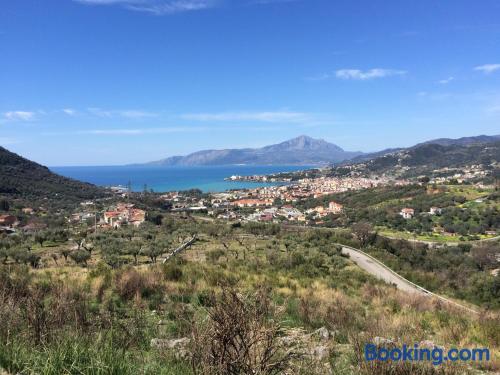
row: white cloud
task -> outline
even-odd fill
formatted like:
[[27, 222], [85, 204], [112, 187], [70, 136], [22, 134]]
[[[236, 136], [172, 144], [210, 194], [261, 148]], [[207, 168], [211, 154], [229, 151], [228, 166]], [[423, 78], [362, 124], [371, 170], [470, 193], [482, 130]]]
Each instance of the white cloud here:
[[30, 121], [35, 119], [35, 112], [25, 111], [9, 111], [4, 113], [4, 118], [11, 121]]
[[500, 64], [484, 64], [486, 65], [476, 66], [474, 69], [474, 70], [484, 72], [482, 73], [488, 74], [492, 73], [495, 71], [500, 69]]
[[438, 81], [439, 84], [447, 84], [454, 80], [455, 78], [451, 76], [450, 77]]
[[333, 77], [331, 76], [333, 75], [326, 73], [315, 76], [307, 77], [304, 79], [307, 81], [322, 81], [327, 80]]
[[87, 108], [88, 112], [94, 115], [99, 117], [112, 118], [121, 117], [133, 119], [147, 118], [156, 117], [159, 115], [155, 113], [139, 110], [106, 110], [99, 108]]
[[62, 109], [62, 112], [68, 115], [69, 116], [73, 116], [77, 114], [76, 110], [69, 108], [64, 108], [66, 109]]
[[89, 5], [118, 5], [130, 10], [149, 13], [155, 15], [164, 15], [190, 11], [202, 10], [214, 7], [217, 3], [217, 0], [75, 0], [73, 1]]
[[209, 128], [201, 127], [165, 127], [163, 128], [149, 128], [127, 129], [103, 129], [81, 130], [76, 132], [77, 134], [98, 135], [133, 135], [156, 134], [181, 133], [186, 132], [197, 132], [202, 131], [209, 130]]
[[240, 121], [244, 122], [248, 121], [269, 122], [305, 122], [311, 120], [311, 115], [302, 112], [280, 111], [266, 111], [262, 112], [232, 112], [210, 113], [194, 113], [181, 115], [181, 118], [185, 120], [213, 122], [220, 121], [220, 122], [235, 121]]
[[406, 74], [406, 71], [389, 69], [374, 68], [369, 70], [364, 71], [357, 69], [341, 69], [336, 71], [336, 77], [341, 79], [368, 80], [378, 78], [382, 78], [391, 76], [402, 75]]

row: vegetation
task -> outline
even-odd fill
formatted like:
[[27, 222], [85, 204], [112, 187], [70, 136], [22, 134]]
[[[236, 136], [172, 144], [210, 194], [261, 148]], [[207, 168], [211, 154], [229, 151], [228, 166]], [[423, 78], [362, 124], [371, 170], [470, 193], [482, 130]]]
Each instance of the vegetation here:
[[0, 201], [2, 196], [12, 199], [21, 199], [31, 202], [43, 202], [47, 198], [59, 206], [71, 204], [86, 199], [92, 199], [105, 196], [106, 194], [104, 190], [93, 185], [81, 182], [60, 176], [51, 172], [48, 168], [28, 160], [1, 147], [0, 148]]
[[[405, 250], [412, 245], [404, 242], [395, 247], [402, 254], [392, 253], [369, 226], [355, 226], [355, 236], [345, 231], [319, 230], [291, 231], [276, 225], [253, 224], [235, 225], [187, 220], [165, 215], [160, 226], [147, 223], [138, 228], [125, 228], [94, 233], [91, 227], [68, 227], [66, 236], [53, 234], [51, 226], [39, 234], [3, 237], [0, 247], [4, 254], [0, 272], [0, 366], [10, 372], [32, 374], [86, 373], [205, 374], [282, 373], [323, 374], [327, 365], [337, 374], [406, 373], [462, 373], [469, 370], [459, 365], [435, 367], [414, 363], [410, 368], [391, 362], [384, 369], [374, 368], [362, 360], [362, 343], [373, 341], [376, 336], [407, 343], [431, 340], [439, 345], [471, 347], [486, 346], [494, 353], [494, 361], [477, 365], [475, 369], [496, 371], [499, 367], [498, 313], [484, 313], [481, 317], [471, 316], [425, 297], [406, 295], [364, 273], [341, 254], [337, 242], [360, 246], [403, 271], [409, 261], [418, 276], [430, 267], [429, 275], [461, 266], [459, 281], [448, 275], [451, 284], [434, 289], [454, 293], [453, 282], [461, 286], [464, 279], [473, 287], [477, 284], [473, 269], [484, 278], [492, 266], [490, 250], [483, 248], [464, 250], [462, 263], [453, 250], [437, 266], [438, 254]], [[163, 265], [159, 260], [195, 234], [199, 240]], [[496, 308], [496, 294], [477, 298], [462, 297]], [[313, 333], [322, 326], [330, 333], [326, 340]], [[38, 257], [35, 264], [17, 256], [18, 252]], [[172, 340], [183, 344], [169, 350]]]
[[[329, 201], [333, 200], [344, 205], [344, 214], [327, 217], [327, 224], [331, 226], [342, 226], [349, 227], [354, 223], [366, 221], [377, 227], [393, 230], [386, 233], [398, 236], [398, 232], [407, 232], [417, 235], [427, 235], [430, 240], [439, 239], [439, 234], [443, 232], [448, 233], [448, 239], [456, 241], [461, 237], [465, 239], [479, 239], [488, 231], [495, 231], [500, 229], [500, 208], [498, 201], [497, 192], [469, 186], [422, 185], [415, 184], [404, 186], [386, 186], [369, 189], [347, 192], [325, 196], [317, 199], [310, 199], [299, 203], [300, 207], [306, 209], [318, 206], [327, 206]], [[413, 219], [404, 219], [400, 214], [400, 210], [406, 207], [413, 208], [415, 212]], [[442, 212], [433, 215], [429, 213], [431, 207], [438, 207]]]

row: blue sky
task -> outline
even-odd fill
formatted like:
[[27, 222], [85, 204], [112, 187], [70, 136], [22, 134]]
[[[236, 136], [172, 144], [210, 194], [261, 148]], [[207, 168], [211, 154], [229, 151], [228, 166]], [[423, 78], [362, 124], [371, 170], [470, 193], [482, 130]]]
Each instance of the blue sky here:
[[147, 161], [208, 148], [253, 147], [274, 143], [303, 134], [328, 140], [348, 150], [372, 151], [388, 147], [407, 146], [433, 138], [500, 133], [500, 2], [496, 0], [422, 0], [416, 1], [394, 0], [104, 0], [23, 0], [6, 2], [0, 8], [0, 145], [46, 165], [105, 165]]

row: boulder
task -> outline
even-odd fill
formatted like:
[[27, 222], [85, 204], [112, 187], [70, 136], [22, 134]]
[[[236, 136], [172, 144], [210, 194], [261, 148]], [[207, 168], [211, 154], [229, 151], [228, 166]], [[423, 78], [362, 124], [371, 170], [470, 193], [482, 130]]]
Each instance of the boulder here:
[[328, 358], [329, 354], [329, 349], [327, 346], [323, 345], [318, 345], [320, 346], [315, 346], [311, 348], [310, 354], [312, 358], [320, 361], [325, 359]]
[[325, 327], [321, 327], [312, 333], [312, 336], [315, 336], [324, 341], [328, 340], [334, 336], [333, 332], [331, 332]]
[[176, 339], [165, 339], [153, 338], [150, 343], [151, 347], [158, 350], [171, 350], [176, 358], [186, 358], [188, 354], [188, 346], [190, 342], [190, 339], [186, 337], [182, 338]]
[[373, 343], [377, 346], [393, 346], [396, 344], [393, 340], [377, 336], [373, 339]]

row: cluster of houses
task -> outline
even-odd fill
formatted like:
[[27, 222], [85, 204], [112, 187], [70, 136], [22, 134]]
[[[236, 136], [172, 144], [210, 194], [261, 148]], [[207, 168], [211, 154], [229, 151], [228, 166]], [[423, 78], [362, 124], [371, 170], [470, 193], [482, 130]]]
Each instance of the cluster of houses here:
[[[405, 219], [412, 219], [415, 215], [415, 210], [412, 208], [404, 207], [406, 208], [402, 208], [399, 214]], [[442, 209], [438, 207], [430, 207], [428, 214], [433, 215], [439, 215], [442, 213]]]
[[[482, 165], [471, 165], [464, 168], [452, 168], [446, 167], [434, 170], [433, 169], [433, 174], [437, 177], [433, 177], [430, 181], [430, 183], [441, 184], [446, 183], [452, 180], [455, 180], [459, 183], [463, 183], [468, 181], [477, 179], [481, 179], [489, 175], [491, 172], [490, 170], [486, 170]], [[493, 165], [494, 167], [498, 167], [498, 163], [497, 165]]]
[[[9, 213], [0, 214], [0, 233], [4, 233], [9, 234], [15, 233], [17, 230], [21, 230], [27, 232], [38, 229], [41, 224], [33, 221], [28, 220], [28, 223], [23, 225], [21, 223], [18, 216]], [[34, 215], [35, 211], [32, 207], [26, 207], [21, 209], [21, 214], [28, 216]], [[40, 211], [44, 210], [41, 206]]]
[[227, 219], [231, 220], [238, 219], [245, 221], [273, 222], [282, 221], [298, 222], [305, 223], [309, 219], [320, 220], [330, 214], [340, 214], [343, 210], [343, 205], [333, 201], [329, 203], [328, 207], [318, 206], [305, 211], [302, 211], [295, 207], [289, 204], [278, 206], [274, 206], [272, 201], [268, 200], [252, 200], [252, 202], [236, 203], [236, 207], [252, 207], [256, 209], [250, 213], [243, 213], [230, 210], [226, 210], [218, 213], [214, 210], [210, 210], [209, 214], [222, 219]]
[[119, 203], [111, 210], [104, 212], [103, 217], [100, 223], [100, 227], [105, 227], [118, 228], [124, 225], [138, 226], [144, 222], [146, 218], [146, 212], [141, 209], [135, 208], [133, 204], [129, 203]]

